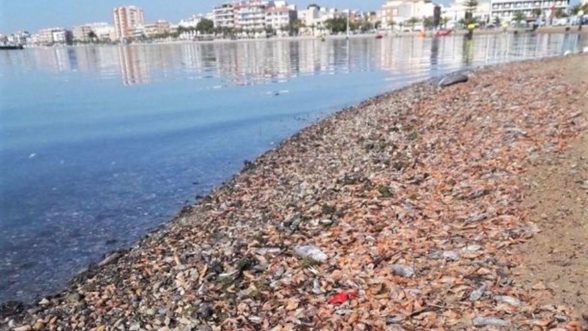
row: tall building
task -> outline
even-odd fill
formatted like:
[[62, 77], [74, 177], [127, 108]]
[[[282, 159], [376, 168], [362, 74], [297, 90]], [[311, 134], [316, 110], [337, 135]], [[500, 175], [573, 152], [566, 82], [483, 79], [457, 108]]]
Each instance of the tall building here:
[[558, 9], [566, 10], [569, 5], [569, 0], [491, 0], [491, 17], [497, 17], [503, 21], [512, 21], [516, 12], [522, 12], [525, 17], [532, 18], [537, 14], [536, 12], [541, 11], [541, 15], [548, 18], [553, 17]]
[[119, 7], [113, 9], [113, 17], [114, 21], [115, 33], [117, 39], [122, 40], [126, 38], [132, 37], [134, 31], [137, 26], [144, 25], [144, 13], [142, 9], [138, 7], [134, 6], [129, 6], [127, 7]]
[[259, 0], [249, 0], [251, 1], [246, 1], [236, 4], [234, 9], [235, 13], [235, 28], [246, 32], [261, 33], [265, 31], [266, 9], [269, 5], [267, 1]]
[[232, 3], [226, 3], [221, 5], [214, 8], [213, 11], [213, 19], [215, 28], [235, 28], [235, 5]]

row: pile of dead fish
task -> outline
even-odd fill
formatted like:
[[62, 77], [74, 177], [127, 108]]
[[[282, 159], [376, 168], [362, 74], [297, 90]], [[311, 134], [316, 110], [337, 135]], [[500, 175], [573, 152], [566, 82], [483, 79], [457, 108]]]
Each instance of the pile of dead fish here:
[[585, 128], [581, 117], [573, 117], [573, 107], [583, 86], [568, 86], [558, 78], [558, 72], [539, 73], [532, 69], [539, 65], [533, 62], [494, 68], [472, 73], [468, 82], [441, 89], [434, 83], [423, 83], [369, 101], [339, 113], [303, 131], [249, 165], [244, 171], [171, 223], [165, 230], [152, 234], [131, 251], [106, 263], [96, 272], [80, 278], [64, 294], [43, 300], [19, 315], [6, 317], [0, 326], [24, 330], [387, 330], [470, 329], [474, 328], [536, 330], [552, 329], [581, 330], [570, 309], [560, 305], [539, 305], [534, 292], [549, 291], [539, 285], [532, 291], [519, 287], [511, 270], [522, 260], [512, 247], [531, 238], [537, 230], [521, 207], [523, 183], [519, 182], [528, 158], [539, 153], [556, 153]]

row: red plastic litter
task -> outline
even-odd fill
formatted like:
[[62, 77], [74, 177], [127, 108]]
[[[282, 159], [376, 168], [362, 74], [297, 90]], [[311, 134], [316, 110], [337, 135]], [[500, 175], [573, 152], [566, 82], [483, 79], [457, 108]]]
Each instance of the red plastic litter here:
[[355, 291], [345, 291], [334, 295], [329, 298], [328, 303], [331, 304], [342, 304], [349, 300], [353, 299], [358, 297], [358, 293]]

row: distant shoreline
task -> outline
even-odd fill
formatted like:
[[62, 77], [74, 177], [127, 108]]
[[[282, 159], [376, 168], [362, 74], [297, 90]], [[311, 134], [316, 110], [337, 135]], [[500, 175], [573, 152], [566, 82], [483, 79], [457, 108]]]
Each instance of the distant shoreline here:
[[[345, 34], [340, 35], [327, 35], [323, 37], [303, 36], [283, 37], [261, 38], [227, 39], [201, 40], [155, 40], [147, 42], [134, 42], [129, 44], [111, 43], [60, 45], [45, 46], [39, 45], [25, 46], [25, 48], [51, 48], [84, 47], [107, 46], [122, 46], [145, 45], [189, 44], [218, 44], [229, 43], [252, 42], [277, 41], [319, 40], [323, 38], [326, 40], [342, 40], [348, 38]], [[534, 31], [523, 28], [509, 28], [506, 30], [497, 29], [491, 30], [475, 30], [474, 35], [524, 34], [532, 33], [545, 34], [588, 34], [588, 25], [578, 32], [578, 26], [572, 26], [567, 32], [565, 26], [559, 27], [542, 27]], [[428, 31], [423, 35], [421, 32], [383, 32], [382, 36], [390, 38], [411, 37], [417, 37], [430, 38], [435, 37], [434, 32]], [[376, 34], [371, 33], [369, 34], [356, 34], [350, 35], [348, 39], [356, 39], [375, 38]], [[449, 36], [464, 36], [468, 32], [464, 30], [459, 30], [454, 32]]]

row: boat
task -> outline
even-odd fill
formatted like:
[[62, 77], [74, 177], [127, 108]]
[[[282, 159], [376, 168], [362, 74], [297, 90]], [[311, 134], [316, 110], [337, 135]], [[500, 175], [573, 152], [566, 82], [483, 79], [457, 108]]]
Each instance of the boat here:
[[0, 45], [0, 50], [20, 50], [24, 49], [24, 46], [22, 45]]
[[378, 34], [374, 37], [377, 39], [383, 39], [383, 35], [382, 34]]
[[444, 29], [437, 31], [435, 35], [438, 36], [449, 36], [452, 32], [452, 30], [447, 30]]

